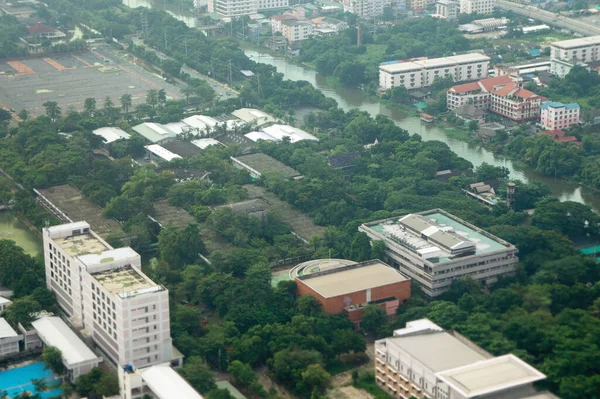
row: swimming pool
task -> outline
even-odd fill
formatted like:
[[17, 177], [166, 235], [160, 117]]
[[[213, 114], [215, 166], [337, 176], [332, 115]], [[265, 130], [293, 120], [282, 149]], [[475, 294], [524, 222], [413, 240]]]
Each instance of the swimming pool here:
[[[42, 399], [48, 399], [58, 397], [62, 394], [62, 389], [59, 388], [51, 389], [61, 383], [50, 370], [45, 368], [44, 362], [39, 362], [33, 364], [5, 371], [0, 373], [0, 392], [5, 390], [10, 398], [20, 394], [25, 391], [33, 393], [39, 393]], [[36, 392], [31, 380], [36, 379], [44, 379], [47, 384], [48, 390], [43, 392]]]

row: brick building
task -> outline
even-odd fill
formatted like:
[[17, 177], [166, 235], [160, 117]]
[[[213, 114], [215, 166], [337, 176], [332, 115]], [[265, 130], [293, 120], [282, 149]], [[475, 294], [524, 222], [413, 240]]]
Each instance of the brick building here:
[[351, 320], [358, 326], [366, 305], [373, 304], [382, 307], [390, 317], [395, 314], [399, 305], [410, 298], [411, 291], [410, 279], [380, 260], [372, 260], [366, 262], [351, 264], [296, 277], [297, 291], [299, 295], [312, 295], [321, 303], [325, 312], [332, 314], [347, 313]]

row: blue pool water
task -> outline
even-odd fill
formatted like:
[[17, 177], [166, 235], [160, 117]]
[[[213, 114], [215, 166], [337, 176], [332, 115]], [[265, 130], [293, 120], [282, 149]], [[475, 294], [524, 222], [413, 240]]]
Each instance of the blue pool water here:
[[43, 399], [48, 399], [58, 397], [63, 393], [60, 388], [56, 389], [52, 389], [53, 386], [60, 384], [60, 382], [50, 370], [45, 368], [44, 362], [39, 362], [33, 364], [5, 371], [0, 373], [0, 391], [6, 390], [10, 398], [20, 394], [25, 391], [36, 393], [35, 389], [31, 381], [35, 379], [45, 379], [49, 390], [39, 393]]

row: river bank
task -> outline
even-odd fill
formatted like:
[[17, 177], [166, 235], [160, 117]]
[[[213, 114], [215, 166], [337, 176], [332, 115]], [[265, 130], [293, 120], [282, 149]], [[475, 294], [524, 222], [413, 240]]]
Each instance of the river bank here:
[[12, 213], [8, 211], [0, 211], [0, 240], [11, 240], [24, 249], [24, 252], [32, 256], [36, 256], [42, 252], [42, 239], [37, 235], [21, 220]]

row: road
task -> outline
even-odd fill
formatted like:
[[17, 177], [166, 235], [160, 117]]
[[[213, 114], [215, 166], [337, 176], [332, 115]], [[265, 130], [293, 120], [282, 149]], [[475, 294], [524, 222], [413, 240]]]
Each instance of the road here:
[[[191, 77], [207, 81], [211, 86], [215, 92], [216, 96], [223, 98], [221, 99], [230, 98], [235, 98], [240, 94], [235, 90], [229, 88], [228, 85], [222, 83], [210, 77], [200, 73], [193, 69], [186, 66], [181, 69], [181, 71], [190, 75]], [[172, 58], [157, 50], [147, 45], [139, 38], [132, 38], [134, 45], [144, 47], [148, 51], [152, 51], [162, 60], [168, 59], [172, 59]]]
[[524, 16], [531, 18], [562, 28], [587, 36], [594, 35], [600, 35], [600, 27], [580, 21], [576, 19], [560, 16], [555, 13], [543, 10], [536, 7], [519, 4], [503, 0], [498, 0], [497, 5], [500, 8], [511, 11]]

